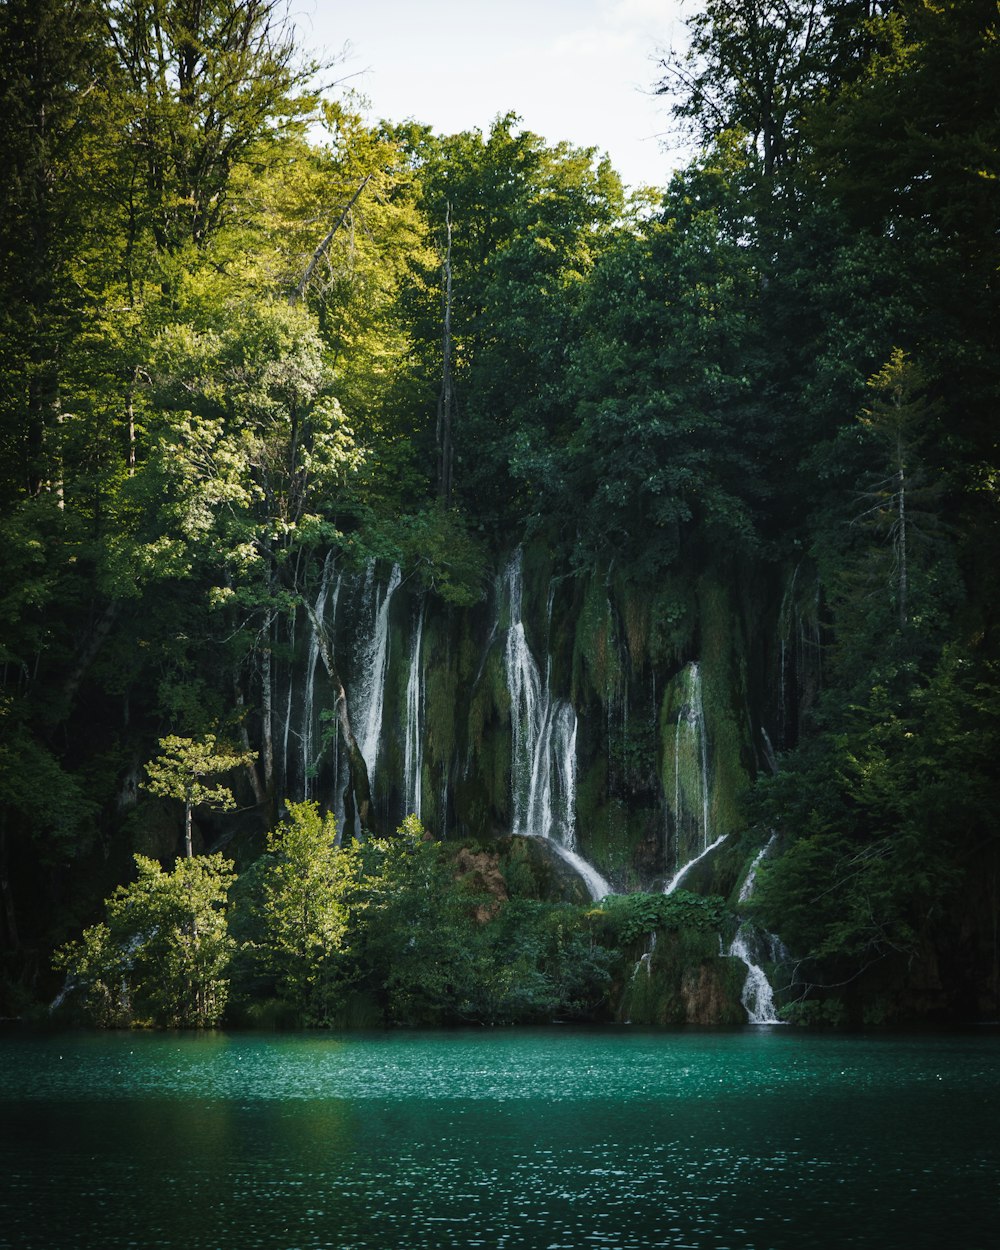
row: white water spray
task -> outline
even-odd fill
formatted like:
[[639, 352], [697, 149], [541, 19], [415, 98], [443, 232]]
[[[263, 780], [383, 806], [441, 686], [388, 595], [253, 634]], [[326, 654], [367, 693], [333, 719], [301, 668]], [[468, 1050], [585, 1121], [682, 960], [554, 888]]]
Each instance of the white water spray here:
[[682, 866], [674, 875], [664, 888], [663, 893], [668, 895], [674, 892], [688, 872], [699, 862], [706, 857], [726, 840], [729, 834], [722, 834], [713, 842], [697, 855]]
[[552, 698], [548, 663], [544, 682], [528, 645], [522, 618], [523, 571], [520, 549], [510, 560], [502, 580], [501, 608], [506, 607], [508, 626], [505, 647], [505, 668], [511, 707], [512, 749], [511, 777], [513, 834], [546, 838], [558, 855], [582, 876], [594, 900], [610, 893], [610, 884], [576, 852], [575, 812], [577, 716], [570, 702]]
[[[746, 966], [747, 972], [741, 995], [741, 1002], [747, 1013], [749, 1024], [780, 1024], [773, 1000], [773, 990], [763, 969], [755, 962], [750, 943], [753, 936], [753, 927], [744, 921], [739, 927], [727, 954], [740, 960]], [[751, 897], [754, 889], [758, 865], [769, 851], [775, 840], [773, 833], [768, 842], [757, 854], [752, 862], [739, 892], [738, 901], [744, 903]]]
[[[314, 747], [315, 733], [315, 686], [318, 661], [320, 653], [320, 642], [314, 625], [310, 632], [310, 640], [303, 700], [301, 731], [299, 735], [301, 750], [301, 769], [303, 781], [303, 797], [308, 800], [314, 797], [313, 785], [322, 745], [317, 751]], [[329, 555], [324, 564], [320, 586], [314, 606], [315, 617], [321, 628], [325, 628], [328, 596], [330, 587], [331, 559]], [[335, 620], [341, 580], [338, 576], [331, 609], [331, 620]]]
[[707, 735], [705, 722], [700, 663], [693, 661], [685, 669], [683, 681], [683, 700], [678, 710], [675, 732], [674, 771], [674, 815], [679, 835], [684, 814], [688, 814], [696, 825], [703, 851], [708, 849], [710, 841], [710, 788]]
[[359, 659], [355, 690], [353, 694], [353, 714], [359, 729], [356, 733], [359, 748], [367, 766], [370, 784], [373, 780], [379, 752], [384, 707], [385, 681], [388, 666], [389, 638], [388, 619], [392, 596], [402, 580], [399, 565], [393, 566], [384, 595], [380, 598], [379, 590], [374, 578], [374, 561], [371, 561], [366, 576], [365, 593], [372, 619], [371, 632], [363, 645]]
[[423, 717], [424, 691], [421, 664], [424, 605], [421, 604], [414, 631], [406, 693], [406, 716], [404, 742], [404, 775], [403, 784], [405, 815], [414, 814], [419, 818], [421, 814], [422, 790], [422, 773]]

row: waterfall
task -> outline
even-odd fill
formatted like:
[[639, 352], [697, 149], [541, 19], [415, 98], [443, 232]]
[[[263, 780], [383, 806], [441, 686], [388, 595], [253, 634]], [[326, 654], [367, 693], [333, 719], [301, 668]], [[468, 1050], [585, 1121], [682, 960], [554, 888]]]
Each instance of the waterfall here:
[[741, 903], [748, 901], [754, 890], [758, 865], [769, 851], [777, 835], [772, 833], [767, 843], [757, 852], [748, 870], [739, 892], [737, 901]]
[[773, 1000], [773, 990], [763, 969], [754, 962], [747, 941], [747, 929], [745, 925], [741, 925], [730, 947], [729, 954], [744, 963], [747, 969], [746, 977], [741, 994], [741, 1002], [747, 1013], [749, 1024], [774, 1024], [781, 1023], [777, 1016]]
[[[595, 900], [611, 892], [609, 883], [576, 851], [575, 816], [577, 715], [571, 704], [565, 699], [553, 699], [551, 691], [551, 663], [547, 661], [544, 681], [529, 647], [522, 618], [523, 573], [521, 549], [516, 550], [502, 578], [501, 612], [505, 606], [508, 624], [505, 648], [505, 669], [510, 701], [512, 741], [511, 783], [512, 793], [512, 832], [517, 835], [543, 837], [549, 841], [554, 851], [580, 874]], [[549, 592], [548, 611], [551, 618], [553, 595]]]
[[[741, 1002], [747, 1013], [749, 1024], [772, 1024], [781, 1023], [777, 1016], [773, 999], [773, 990], [764, 971], [755, 961], [751, 944], [755, 935], [754, 927], [744, 920], [740, 925], [727, 954], [740, 960], [746, 966], [747, 972], [741, 995]], [[738, 903], [746, 902], [753, 895], [758, 865], [769, 851], [775, 840], [773, 833], [768, 842], [755, 856], [738, 895]]]
[[512, 830], [514, 834], [548, 836], [548, 827], [540, 819], [543, 800], [539, 790], [548, 783], [549, 777], [543, 750], [546, 724], [549, 718], [548, 700], [543, 695], [540, 673], [528, 646], [521, 614], [522, 586], [521, 552], [518, 548], [505, 573], [503, 586], [509, 615], [509, 622], [505, 648], [505, 668], [511, 706], [512, 756], [511, 778], [512, 788]]
[[779, 770], [776, 754], [774, 750], [773, 745], [765, 727], [761, 724], [760, 729], [761, 739], [763, 744], [765, 761], [769, 770], [772, 775], [776, 775]]
[[420, 818], [422, 795], [422, 744], [423, 740], [422, 725], [424, 694], [421, 666], [421, 653], [424, 607], [422, 603], [417, 617], [412, 646], [406, 692], [406, 717], [404, 743], [404, 774], [403, 787], [405, 815], [413, 814]]
[[576, 749], [577, 739], [577, 716], [569, 701], [560, 700], [555, 704], [552, 716], [551, 755], [553, 763], [553, 785], [550, 790], [555, 792], [552, 822], [552, 827], [562, 845], [570, 850], [575, 844]]
[[[303, 799], [314, 798], [313, 785], [322, 748], [322, 742], [318, 750], [314, 750], [315, 724], [315, 682], [320, 650], [319, 639], [314, 628], [310, 632], [310, 641], [305, 680], [300, 738]], [[323, 628], [325, 624], [331, 567], [331, 558], [328, 554], [323, 569], [320, 586], [314, 606], [315, 617]], [[332, 603], [331, 620], [335, 620], [340, 587], [339, 576]]]
[[[668, 800], [673, 820], [673, 866], [675, 874], [685, 870], [718, 842], [712, 838], [711, 817], [711, 780], [709, 766], [708, 736], [705, 719], [700, 663], [692, 661], [679, 673], [674, 682], [676, 713], [672, 767], [668, 758], [665, 762], [663, 782], [668, 794], [672, 780], [672, 803]], [[668, 822], [666, 836], [671, 835]]]
[[674, 875], [664, 888], [663, 894], [672, 894], [691, 868], [706, 857], [726, 840], [729, 834], [723, 834], [692, 859], [686, 862]]
[[393, 594], [402, 581], [399, 565], [394, 565], [384, 593], [381, 597], [374, 575], [374, 560], [368, 566], [364, 590], [367, 612], [372, 622], [368, 636], [363, 641], [358, 658], [355, 688], [352, 692], [352, 719], [357, 727], [355, 731], [359, 748], [367, 766], [370, 783], [373, 779], [380, 745], [389, 644], [389, 610]]
[[612, 888], [609, 882], [586, 860], [574, 850], [551, 839], [547, 839], [552, 849], [560, 858], [574, 869], [583, 880], [593, 901], [598, 901], [612, 893]]

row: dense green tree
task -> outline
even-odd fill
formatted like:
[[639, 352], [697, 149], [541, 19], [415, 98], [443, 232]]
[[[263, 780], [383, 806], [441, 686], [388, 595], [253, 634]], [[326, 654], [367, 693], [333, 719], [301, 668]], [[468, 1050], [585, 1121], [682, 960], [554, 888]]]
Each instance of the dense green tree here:
[[267, 838], [268, 861], [263, 874], [259, 965], [273, 978], [278, 995], [308, 1024], [328, 1024], [342, 1007], [345, 987], [349, 983], [347, 941], [350, 907], [358, 904], [358, 850], [338, 847], [336, 823], [332, 815], [321, 816], [316, 802], [290, 803], [287, 816]]
[[[8, 0], [0, 4], [0, 628], [0, 927], [9, 971], [29, 993], [38, 951], [61, 942], [128, 871], [137, 779], [157, 740], [208, 746], [207, 733], [237, 742], [264, 834], [282, 799], [275, 726], [289, 720], [304, 637], [325, 673], [353, 775], [345, 806], [370, 836], [376, 816], [333, 639], [320, 610], [336, 578], [379, 556], [450, 607], [427, 615], [429, 648], [472, 680], [478, 660], [451, 627], [482, 596], [489, 553], [536, 535], [560, 570], [607, 581], [605, 651], [622, 638], [615, 670], [636, 751], [610, 744], [607, 768], [658, 793], [654, 756], [664, 667], [723, 649], [704, 587], [728, 586], [742, 720], [771, 716], [779, 662], [785, 752], [759, 791], [760, 813], [784, 848], [761, 873], [761, 907], [819, 984], [891, 963], [900, 983], [935, 950], [961, 950], [986, 928], [997, 819], [986, 781], [997, 738], [996, 151], [997, 10], [993, 0], [710, 0], [691, 18], [689, 55], [667, 61], [661, 88], [698, 149], [658, 203], [626, 199], [614, 171], [593, 150], [543, 142], [508, 113], [488, 129], [438, 137], [418, 122], [369, 124], [360, 99], [318, 100], [284, 6], [270, 0]], [[339, 851], [322, 812], [293, 805], [264, 858], [244, 879], [246, 966], [304, 1018], [328, 1021], [347, 1011], [346, 980], [396, 1022], [533, 1019], [591, 1011], [609, 966], [588, 922], [562, 908], [509, 896], [414, 830]], [[124, 902], [72, 957], [95, 971], [95, 1008], [104, 1019], [195, 1019], [132, 985], [134, 954], [153, 932], [126, 924]], [[791, 675], [782, 652], [808, 598], [810, 670]], [[156, 785], [194, 804], [197, 763], [178, 754]], [[455, 777], [461, 733], [432, 726], [442, 775]], [[167, 897], [175, 876], [145, 865], [134, 896]], [[602, 728], [581, 718], [581, 756], [602, 754]], [[644, 636], [672, 639], [647, 675]], [[553, 645], [553, 674], [588, 641]], [[505, 718], [502, 690], [475, 713]]]
[[57, 966], [66, 971], [67, 985], [80, 1000], [89, 1021], [107, 1027], [154, 1025], [162, 1027], [212, 1027], [221, 1021], [228, 997], [228, 968], [234, 944], [227, 931], [226, 900], [233, 879], [232, 864], [217, 855], [178, 860], [172, 872], [165, 872], [156, 861], [136, 855], [137, 878], [132, 884], [119, 886], [106, 902], [106, 921], [86, 929], [79, 941], [68, 944], [57, 953]]
[[[437, 469], [453, 483], [453, 498], [491, 529], [530, 507], [535, 485], [527, 479], [530, 452], [564, 416], [564, 345], [569, 313], [588, 273], [626, 210], [620, 179], [593, 149], [576, 149], [565, 143], [548, 148], [537, 135], [517, 129], [518, 119], [512, 113], [497, 119], [486, 136], [478, 131], [443, 137], [417, 136], [415, 151], [423, 192], [423, 207], [439, 245], [438, 271], [427, 272], [423, 286], [413, 288], [406, 304], [416, 348], [420, 354], [425, 410], [437, 414], [445, 388], [450, 392], [449, 442], [452, 467]], [[450, 361], [446, 379], [442, 356], [446, 312]]]
[[746, 503], [759, 504], [767, 473], [756, 467], [762, 450], [757, 433], [762, 418], [750, 382], [759, 363], [757, 333], [751, 315], [755, 300], [755, 279], [746, 254], [723, 225], [724, 203], [730, 193], [723, 154], [678, 178], [665, 199], [663, 212], [637, 235], [627, 234], [598, 262], [575, 320], [576, 340], [569, 349], [568, 392], [575, 401], [575, 423], [558, 446], [549, 471], [583, 563], [601, 553], [618, 552], [645, 575], [674, 562], [685, 538], [696, 530], [708, 541], [725, 538], [748, 550], [754, 545], [754, 521]]
[[0, 9], [0, 118], [0, 292], [0, 430], [4, 495], [59, 492], [66, 469], [63, 448], [67, 416], [63, 378], [75, 337], [81, 333], [93, 288], [80, 263], [91, 242], [96, 198], [87, 188], [87, 180], [102, 173], [92, 154], [95, 134], [105, 134], [109, 120], [105, 99], [97, 84], [108, 68], [95, 3], [67, 4], [60, 0], [9, 0]]
[[127, 139], [133, 155], [132, 204], [136, 214], [135, 229], [149, 229], [159, 251], [172, 255], [189, 244], [204, 246], [223, 222], [230, 207], [233, 169], [248, 159], [251, 149], [312, 107], [315, 99], [303, 91], [315, 67], [300, 61], [284, 7], [272, 0], [107, 0], [102, 6], [130, 116]]

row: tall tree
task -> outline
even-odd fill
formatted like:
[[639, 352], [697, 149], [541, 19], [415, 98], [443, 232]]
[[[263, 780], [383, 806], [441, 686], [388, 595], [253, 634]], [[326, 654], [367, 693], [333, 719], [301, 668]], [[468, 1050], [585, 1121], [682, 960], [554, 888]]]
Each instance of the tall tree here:
[[100, 81], [107, 67], [94, 3], [69, 4], [62, 0], [9, 0], [0, 9], [0, 196], [0, 417], [4, 491], [34, 495], [45, 489], [58, 493], [61, 479], [60, 448], [62, 413], [61, 376], [73, 336], [80, 332], [88, 286], [79, 266], [88, 231], [88, 210], [95, 202], [85, 189], [85, 169], [95, 172], [87, 155], [102, 108]]
[[264, 138], [275, 135], [315, 104], [305, 89], [316, 66], [300, 62], [285, 7], [276, 0], [104, 0], [105, 19], [129, 104], [131, 120], [127, 136], [137, 173], [137, 211], [163, 253], [173, 254], [188, 244], [204, 246], [223, 221], [228, 210], [233, 171]]
[[173, 735], [160, 740], [161, 753], [147, 765], [147, 788], [151, 794], [182, 801], [184, 808], [184, 840], [186, 857], [193, 857], [193, 841], [192, 818], [194, 808], [202, 805], [223, 811], [232, 809], [236, 804], [231, 789], [222, 783], [210, 784], [209, 780], [234, 771], [248, 763], [248, 756], [233, 751], [217, 741], [213, 734], [199, 740], [187, 739]]

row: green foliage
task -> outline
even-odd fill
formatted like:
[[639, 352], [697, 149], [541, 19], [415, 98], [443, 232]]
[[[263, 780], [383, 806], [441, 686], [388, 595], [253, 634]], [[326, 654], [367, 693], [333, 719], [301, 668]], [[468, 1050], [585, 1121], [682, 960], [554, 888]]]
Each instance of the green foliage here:
[[106, 903], [106, 921], [85, 930], [80, 940], [67, 944], [56, 953], [55, 965], [65, 971], [70, 989], [80, 1001], [87, 1020], [102, 1027], [214, 1027], [223, 1018], [229, 990], [228, 969], [234, 946], [227, 929], [226, 899], [234, 877], [231, 863], [218, 855], [178, 860], [172, 872], [164, 872], [156, 861], [136, 855], [137, 881], [117, 887]]
[[12, 831], [33, 844], [39, 861], [48, 865], [66, 862], [78, 856], [94, 839], [96, 804], [88, 798], [80, 780], [62, 766], [51, 749], [32, 735], [24, 724], [18, 724], [14, 709], [0, 702], [0, 789]]
[[312, 1025], [328, 1023], [340, 1004], [347, 979], [344, 966], [350, 913], [358, 888], [359, 856], [356, 847], [337, 847], [335, 819], [330, 815], [321, 816], [316, 802], [289, 803], [287, 817], [267, 838], [268, 858], [260, 879], [259, 932], [256, 936], [256, 963], [272, 980], [281, 999], [292, 1007], [303, 1022]]
[[837, 997], [819, 999], [803, 999], [787, 1005], [779, 1011], [780, 1017], [788, 1023], [803, 1026], [828, 1026], [839, 1027], [848, 1023], [848, 1011], [842, 999]]
[[220, 744], [212, 733], [198, 739], [190, 739], [172, 735], [159, 739], [161, 754], [146, 765], [147, 779], [145, 788], [154, 795], [181, 800], [189, 807], [205, 804], [220, 810], [228, 810], [236, 805], [231, 790], [226, 785], [209, 785], [206, 779], [230, 772], [255, 759], [255, 753], [237, 753]]
[[234, 1001], [238, 1019], [249, 1023], [346, 1027], [384, 1025], [429, 1026], [473, 1022], [501, 1024], [606, 1016], [610, 974], [618, 954], [596, 933], [599, 922], [587, 908], [509, 897], [496, 854], [485, 849], [433, 843], [414, 816], [407, 817], [393, 838], [336, 847], [334, 819], [321, 816], [314, 803], [290, 804], [288, 818], [268, 839], [268, 852], [239, 877], [232, 928], [241, 945], [234, 967]]
[[1000, 729], [1000, 685], [994, 665], [985, 666], [958, 648], [948, 648], [925, 677], [912, 664], [900, 667], [888, 682], [872, 687], [865, 701], [843, 705], [831, 694], [826, 700], [827, 729], [789, 759], [785, 770], [761, 787], [759, 811], [779, 828], [795, 831], [784, 854], [761, 865], [755, 899], [763, 923], [777, 928], [798, 953], [820, 962], [857, 969], [886, 956], [914, 958], [939, 931], [953, 909], [966, 858], [995, 839], [1000, 820], [994, 787], [986, 780]]
[[365, 540], [381, 555], [399, 560], [407, 567], [415, 570], [423, 587], [435, 593], [443, 602], [460, 607], [470, 607], [482, 600], [487, 567], [487, 552], [481, 540], [471, 532], [466, 518], [459, 510], [446, 508], [439, 501], [408, 516], [369, 520], [365, 527]]
[[[568, 692], [580, 718], [578, 819], [584, 846], [624, 887], [657, 873], [672, 794], [694, 796], [702, 765], [692, 736], [672, 769], [685, 693], [675, 675], [698, 661], [711, 746], [711, 827], [737, 827], [742, 783], [762, 771], [763, 724], [779, 748], [778, 775], [761, 784], [756, 814], [785, 850], [760, 870], [759, 912], [809, 961], [809, 976], [849, 978], [876, 959], [911, 978], [940, 958], [939, 979], [995, 988], [996, 757], [1000, 740], [997, 498], [998, 16], [987, 0], [708, 2], [690, 19], [689, 55], [663, 66], [674, 117], [692, 128], [699, 151], [653, 204], [627, 201], [614, 171], [592, 150], [547, 144], [507, 114], [489, 129], [439, 137], [417, 123], [368, 125], [356, 98], [318, 100], [283, 7], [272, 1], [9, 0], [0, 6], [0, 759], [0, 939], [28, 984], [46, 946], [91, 911], [127, 857], [136, 772], [165, 724], [187, 734], [150, 765], [149, 788], [184, 802], [232, 802], [222, 774], [248, 761], [263, 829], [283, 784], [279, 724], [300, 691], [308, 605], [333, 602], [331, 573], [385, 557], [426, 592], [425, 813], [458, 834], [496, 832], [508, 820], [510, 745], [501, 645], [482, 655], [487, 569], [526, 536], [537, 541], [526, 584], [527, 625], [540, 665], [543, 582], [559, 577], [547, 657], [553, 691]], [[266, 860], [271, 885], [245, 880], [243, 995], [278, 994], [294, 1019], [525, 1019], [592, 1010], [605, 956], [589, 919], [483, 893], [417, 833], [328, 860], [321, 816], [297, 808]], [[87, 932], [77, 953], [106, 1019], [134, 1016], [117, 989], [134, 975], [111, 921]], [[447, 505], [436, 496], [446, 248], [450, 259], [455, 491]], [[326, 920], [300, 918], [298, 964], [290, 928], [263, 939], [264, 912], [291, 916], [294, 881], [315, 871]], [[396, 746], [382, 755], [376, 802], [392, 801]], [[328, 619], [319, 682], [345, 638]], [[200, 735], [215, 727], [241, 743], [231, 751]], [[781, 608], [771, 590], [801, 569]], [[571, 985], [572, 961], [587, 969], [587, 988]]]
[[730, 920], [723, 898], [716, 896], [698, 895], [679, 889], [668, 895], [641, 893], [608, 896], [600, 903], [600, 909], [610, 925], [616, 942], [624, 947], [653, 931], [685, 931], [703, 933], [719, 933]]

